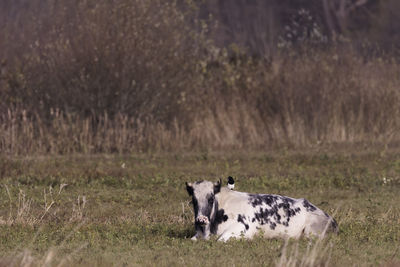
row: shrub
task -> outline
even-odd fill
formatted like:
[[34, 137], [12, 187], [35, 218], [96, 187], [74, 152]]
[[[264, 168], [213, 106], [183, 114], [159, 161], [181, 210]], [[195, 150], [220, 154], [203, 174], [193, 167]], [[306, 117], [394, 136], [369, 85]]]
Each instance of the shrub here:
[[[5, 32], [4, 42], [0, 42], [3, 61], [0, 84], [0, 150], [5, 153], [16, 154], [36, 153], [113, 152], [123, 153], [135, 151], [173, 150], [224, 149], [240, 148], [259, 149], [280, 145], [307, 146], [324, 143], [365, 143], [394, 144], [399, 140], [400, 66], [388, 57], [375, 56], [364, 57], [349, 44], [324, 44], [322, 48], [305, 42], [302, 47], [284, 47], [270, 60], [247, 56], [239, 49], [216, 48], [207, 38], [208, 24], [196, 19], [196, 6], [179, 2], [155, 0], [73, 1], [38, 0], [27, 3], [11, 18], [3, 20]], [[20, 31], [16, 31], [19, 22], [25, 25]], [[31, 20], [36, 23], [24, 23]]]

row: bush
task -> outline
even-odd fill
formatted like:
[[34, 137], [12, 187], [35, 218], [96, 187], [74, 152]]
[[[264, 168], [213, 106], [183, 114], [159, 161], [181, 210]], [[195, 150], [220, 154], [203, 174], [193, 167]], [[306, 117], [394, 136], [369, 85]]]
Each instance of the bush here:
[[[23, 23], [33, 20], [36, 25], [23, 29], [29, 34], [12, 38], [6, 46], [14, 46], [15, 41], [21, 41], [24, 45], [20, 55], [9, 56], [7, 60], [10, 64], [5, 87], [7, 100], [2, 111], [10, 105], [22, 106], [30, 111], [38, 112], [41, 116], [49, 113], [50, 109], [58, 108], [66, 112], [87, 116], [98, 116], [106, 112], [111, 116], [119, 112], [140, 118], [151, 116], [160, 121], [168, 122], [182, 112], [186, 112], [191, 105], [181, 101], [184, 96], [189, 94], [188, 90], [198, 90], [196, 70], [202, 44], [202, 33], [195, 33], [188, 20], [193, 11], [188, 6], [185, 10], [172, 1], [117, 0], [113, 1], [66, 1], [45, 0], [30, 2], [31, 7], [22, 8], [20, 16]], [[16, 29], [17, 25], [12, 25], [7, 28], [9, 37]], [[47, 8], [39, 10], [34, 9], [40, 4]]]
[[[272, 60], [250, 57], [235, 49], [228, 50], [215, 47], [207, 37], [207, 24], [196, 20], [196, 6], [169, 1], [120, 0], [57, 1], [53, 0], [20, 2], [17, 11], [9, 13], [2, 22], [5, 34], [0, 45], [2, 64], [0, 87], [0, 151], [12, 154], [41, 153], [69, 153], [124, 152], [158, 150], [228, 149], [235, 148], [260, 149], [278, 145], [308, 146], [323, 143], [396, 143], [399, 139], [400, 67], [395, 61], [377, 56], [366, 58], [353, 50], [350, 44], [334, 44], [317, 47], [304, 43], [303, 47], [282, 48]], [[21, 30], [16, 30], [20, 25], [25, 25]]]

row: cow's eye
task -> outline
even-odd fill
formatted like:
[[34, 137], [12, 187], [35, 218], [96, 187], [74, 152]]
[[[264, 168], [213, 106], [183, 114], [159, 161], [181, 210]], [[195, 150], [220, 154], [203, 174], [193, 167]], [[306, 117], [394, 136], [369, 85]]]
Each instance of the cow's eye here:
[[214, 197], [212, 197], [208, 199], [208, 203], [211, 204], [213, 204], [214, 200]]

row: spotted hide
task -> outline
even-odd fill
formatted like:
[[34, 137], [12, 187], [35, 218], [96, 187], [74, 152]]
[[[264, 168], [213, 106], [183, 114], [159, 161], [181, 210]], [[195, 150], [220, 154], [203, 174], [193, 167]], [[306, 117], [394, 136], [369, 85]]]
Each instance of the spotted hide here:
[[326, 213], [305, 199], [296, 199], [284, 196], [265, 194], [253, 194], [231, 190], [232, 186], [221, 187], [221, 181], [214, 183], [207, 181], [200, 181], [192, 183], [186, 183], [187, 190], [192, 199], [195, 217], [195, 225], [196, 235], [191, 239], [209, 239], [210, 235], [217, 235], [218, 240], [225, 241], [231, 238], [251, 238], [260, 233], [267, 238], [284, 237], [298, 238], [303, 235], [308, 236], [324, 236], [326, 231], [338, 232], [338, 227], [336, 221]]

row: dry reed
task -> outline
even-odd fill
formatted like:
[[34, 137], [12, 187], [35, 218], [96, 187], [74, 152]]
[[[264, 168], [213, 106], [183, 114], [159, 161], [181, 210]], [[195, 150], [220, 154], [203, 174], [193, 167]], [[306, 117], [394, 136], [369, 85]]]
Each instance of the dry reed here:
[[[283, 48], [270, 60], [249, 57], [239, 51], [229, 53], [224, 49], [217, 48], [205, 37], [208, 30], [206, 24], [195, 19], [196, 7], [183, 6], [174, 1], [85, 1], [76, 5], [69, 1], [46, 0], [40, 3], [48, 9], [36, 10], [37, 3], [22, 9], [15, 20], [3, 19], [4, 35], [0, 47], [2, 62], [0, 74], [0, 155], [91, 153], [124, 153], [148, 151], [215, 150], [238, 149], [263, 149], [275, 146], [311, 146], [336, 143], [355, 144], [360, 143], [385, 145], [398, 143], [400, 122], [400, 66], [388, 56], [377, 56], [364, 57], [349, 44], [332, 44], [325, 47], [307, 46], [300, 48]], [[39, 23], [28, 23], [20, 30], [17, 22], [31, 19]]]

